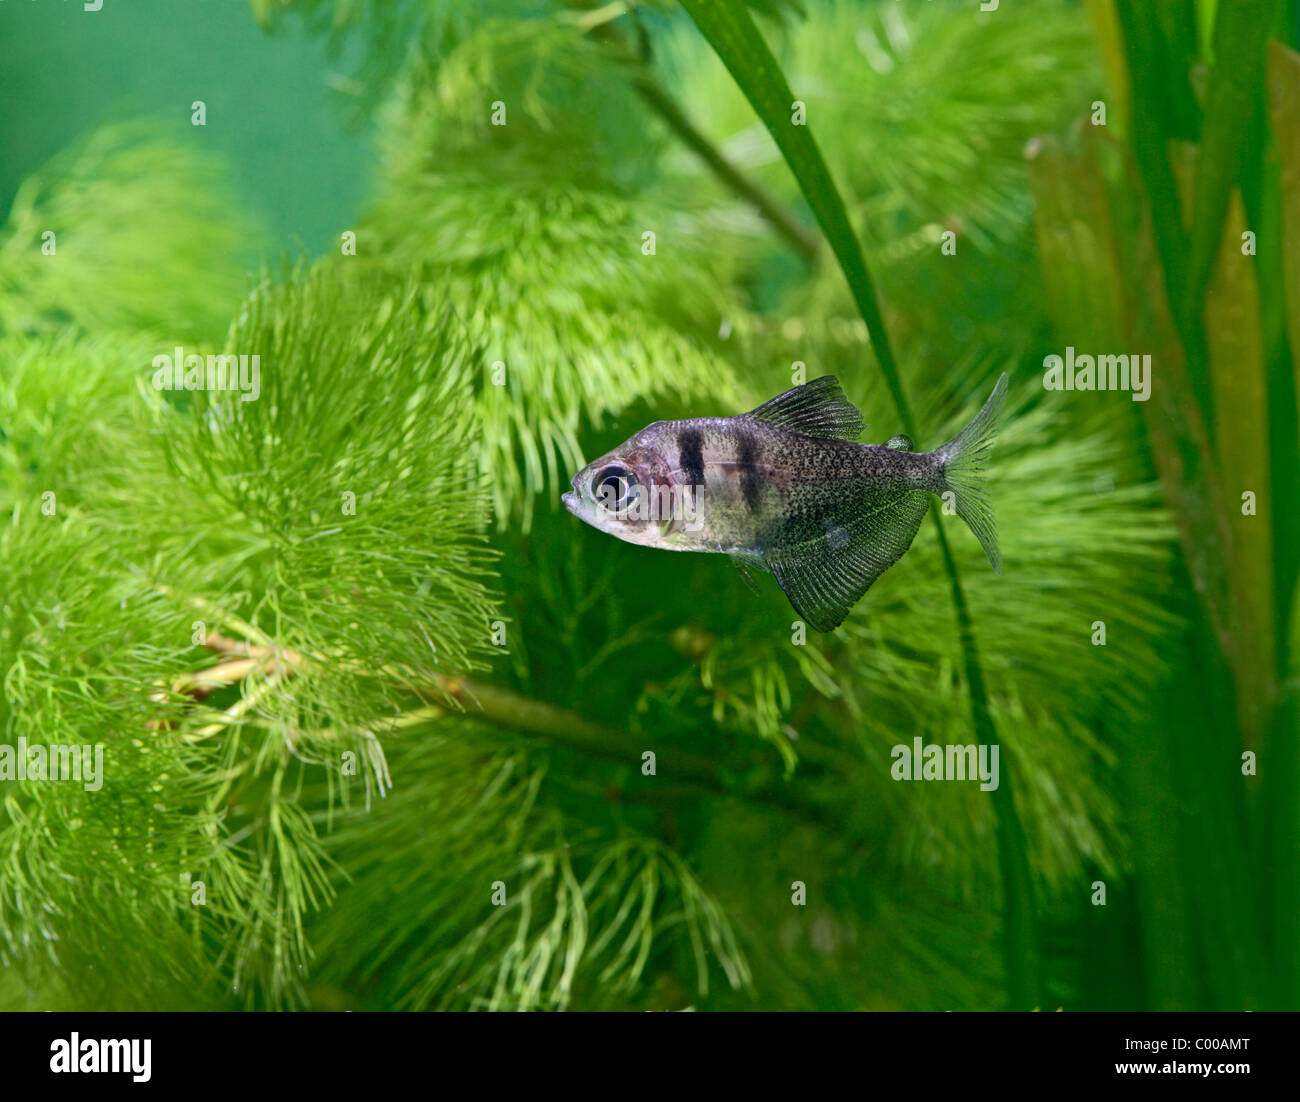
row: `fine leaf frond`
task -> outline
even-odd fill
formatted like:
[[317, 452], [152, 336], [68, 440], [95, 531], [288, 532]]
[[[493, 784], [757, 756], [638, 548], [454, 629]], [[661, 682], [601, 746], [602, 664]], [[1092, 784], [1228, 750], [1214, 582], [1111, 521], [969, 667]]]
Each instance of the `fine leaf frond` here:
[[402, 746], [398, 760], [405, 783], [387, 799], [380, 814], [350, 818], [334, 835], [330, 848], [351, 875], [320, 936], [322, 954], [346, 940], [350, 959], [365, 962], [360, 975], [349, 977], [325, 969], [320, 980], [361, 992], [366, 1005], [399, 1005], [412, 1009], [563, 1009], [571, 1005], [606, 1006], [639, 996], [651, 971], [660, 974], [668, 948], [679, 944], [692, 962], [697, 993], [708, 994], [711, 973], [719, 967], [728, 985], [743, 988], [750, 973], [725, 916], [685, 863], [664, 846], [644, 838], [593, 833], [568, 838], [561, 817], [540, 798], [545, 770], [523, 754], [491, 748], [468, 722], [448, 720], [421, 734], [417, 744]]
[[161, 124], [142, 121], [100, 126], [21, 183], [6, 221], [0, 224], [0, 334], [48, 333], [63, 329], [148, 331], [172, 340], [211, 340], [219, 337], [245, 289], [244, 267], [254, 256], [257, 234], [254, 221], [238, 211], [222, 160], [197, 145], [177, 140]]
[[[718, 278], [732, 263], [704, 209], [673, 210], [649, 185], [659, 141], [641, 138], [636, 120], [644, 119], [617, 67], [598, 49], [562, 25], [537, 20], [528, 26], [486, 24], [425, 68], [416, 67], [388, 120], [389, 182], [358, 232], [358, 264], [421, 273], [428, 303], [448, 303], [484, 351], [485, 371], [474, 387], [486, 445], [482, 458], [500, 525], [517, 517], [528, 528], [538, 493], [556, 493], [583, 461], [576, 437], [582, 425], [599, 425], [637, 400], [662, 396], [739, 397], [732, 367], [716, 347], [718, 325], [743, 307]], [[492, 125], [490, 104], [504, 95], [506, 125]], [[627, 155], [610, 159], [607, 146], [622, 141]]]

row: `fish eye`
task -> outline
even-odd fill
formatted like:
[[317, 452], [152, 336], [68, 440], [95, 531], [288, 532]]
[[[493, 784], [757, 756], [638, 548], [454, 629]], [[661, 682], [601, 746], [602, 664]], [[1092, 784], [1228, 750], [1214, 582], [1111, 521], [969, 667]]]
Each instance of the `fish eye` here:
[[612, 465], [604, 468], [593, 477], [591, 485], [592, 494], [606, 510], [615, 511], [626, 508], [636, 497], [639, 483], [635, 475], [621, 466]]

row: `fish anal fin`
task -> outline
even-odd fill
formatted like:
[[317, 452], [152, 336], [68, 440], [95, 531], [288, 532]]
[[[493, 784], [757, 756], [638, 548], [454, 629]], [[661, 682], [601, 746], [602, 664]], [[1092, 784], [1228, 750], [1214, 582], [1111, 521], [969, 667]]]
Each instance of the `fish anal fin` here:
[[763, 404], [745, 416], [789, 429], [815, 438], [854, 440], [860, 436], [864, 426], [862, 414], [845, 396], [836, 377], [827, 375], [787, 391]]
[[798, 538], [766, 553], [766, 561], [793, 607], [810, 626], [825, 633], [836, 629], [877, 578], [901, 558], [909, 548], [928, 509], [929, 494], [920, 490], [908, 490], [824, 511], [815, 521], [805, 522]]
[[731, 552], [729, 556], [738, 573], [748, 588], [755, 594], [759, 594], [758, 577], [769, 570], [767, 564], [761, 555], [753, 552]]

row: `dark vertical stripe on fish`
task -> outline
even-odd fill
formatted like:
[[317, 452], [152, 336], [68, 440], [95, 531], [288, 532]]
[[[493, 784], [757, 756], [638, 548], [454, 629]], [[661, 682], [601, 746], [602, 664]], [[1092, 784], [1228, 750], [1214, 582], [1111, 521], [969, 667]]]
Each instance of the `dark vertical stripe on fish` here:
[[699, 429], [690, 428], [681, 430], [678, 437], [679, 449], [679, 467], [686, 475], [687, 483], [691, 485], [704, 485], [703, 436]]
[[758, 441], [746, 430], [742, 429], [737, 435], [738, 439], [737, 463], [740, 473], [741, 491], [748, 510], [754, 515], [758, 512], [761, 499], [761, 476], [757, 464], [759, 454]]

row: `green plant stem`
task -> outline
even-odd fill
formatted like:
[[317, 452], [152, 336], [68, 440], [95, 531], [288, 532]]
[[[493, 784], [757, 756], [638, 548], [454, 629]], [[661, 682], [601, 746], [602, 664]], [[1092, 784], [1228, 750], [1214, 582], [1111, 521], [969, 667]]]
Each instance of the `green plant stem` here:
[[[589, 721], [577, 714], [500, 687], [462, 677], [434, 673], [425, 675], [430, 687], [438, 690], [444, 698], [377, 724], [376, 728], [402, 729], [455, 714], [455, 708], [446, 707], [447, 698], [471, 717], [481, 717], [486, 724], [541, 738], [625, 766], [640, 760], [641, 749], [628, 747], [628, 737]], [[718, 767], [706, 757], [674, 747], [660, 747], [656, 752], [657, 766], [665, 780], [723, 797], [763, 803], [822, 828], [835, 825], [824, 808], [804, 797], [798, 789], [768, 781], [749, 787], [728, 785], [720, 775]], [[260, 690], [294, 672], [309, 659], [297, 652], [261, 642], [236, 641], [212, 631], [204, 641], [207, 648], [225, 657], [220, 665], [184, 678], [185, 685], [230, 685], [254, 670], [268, 676]], [[248, 712], [258, 688], [244, 697], [215, 722], [186, 737], [191, 741], [214, 737]], [[375, 676], [390, 676], [425, 697], [430, 695], [412, 682], [409, 671], [375, 669]], [[630, 800], [639, 798], [635, 792], [624, 790]], [[743, 765], [732, 770], [739, 775], [746, 771]], [[267, 639], [250, 626], [255, 638]], [[244, 665], [236, 660], [245, 656], [250, 660]], [[663, 794], [657, 787], [654, 798]]]
[[[1042, 986], [1035, 892], [1022, 825], [1014, 801], [1014, 789], [1004, 781], [991, 794], [995, 812], [999, 864], [1004, 895], [1004, 959], [1013, 1008], [1022, 1009], [1038, 1005]], [[1004, 755], [990, 708], [971, 617], [937, 504], [932, 502], [932, 515], [952, 592], [970, 692], [974, 730], [980, 743], [998, 751], [999, 759]]]
[[[769, 130], [804, 193], [840, 265], [864, 322], [905, 433], [916, 439], [915, 426], [880, 308], [876, 289], [846, 209], [808, 125], [793, 121], [794, 98], [784, 74], [742, 0], [682, 0], [683, 5]], [[1028, 1009], [1040, 1004], [1037, 915], [1024, 835], [1015, 804], [1012, 780], [1008, 771], [994, 796], [1000, 866], [1003, 882], [1005, 966], [1012, 1009]], [[935, 507], [932, 512], [952, 592], [969, 687], [973, 726], [979, 739], [991, 746], [997, 745], [997, 736], [960, 579]]]
[[[434, 682], [471, 716], [480, 715], [488, 724], [539, 737], [625, 766], [640, 759], [641, 749], [628, 746], [629, 738], [575, 714], [501, 687], [467, 679], [434, 675]], [[823, 808], [805, 799], [798, 790], [771, 784], [748, 790], [731, 788], [720, 778], [718, 766], [705, 757], [668, 746], [657, 751], [657, 766], [668, 779], [724, 797], [750, 800], [766, 804], [823, 827], [832, 823]]]
[[633, 87], [689, 149], [695, 152], [721, 182], [753, 206], [764, 219], [810, 264], [817, 260], [821, 239], [806, 227], [787, 209], [728, 161], [706, 136], [694, 126], [671, 96], [652, 78], [643, 76], [635, 80]]
[[633, 88], [684, 145], [697, 155], [717, 178], [729, 189], [752, 206], [809, 264], [815, 263], [820, 249], [820, 237], [806, 226], [788, 209], [730, 162], [702, 131], [692, 123], [680, 106], [647, 69], [644, 59], [635, 58], [620, 33], [607, 21], [600, 21], [586, 31], [621, 54], [641, 69], [632, 79]]

